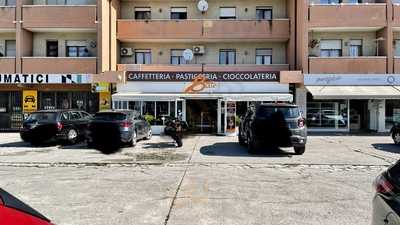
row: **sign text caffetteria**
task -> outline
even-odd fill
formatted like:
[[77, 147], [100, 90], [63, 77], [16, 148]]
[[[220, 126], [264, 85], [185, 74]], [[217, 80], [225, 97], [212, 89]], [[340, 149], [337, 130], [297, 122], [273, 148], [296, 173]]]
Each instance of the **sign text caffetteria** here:
[[191, 81], [200, 75], [205, 77], [207, 80], [212, 81], [220, 82], [227, 81], [235, 81], [258, 82], [262, 81], [267, 82], [280, 82], [280, 71], [256, 72], [132, 72], [130, 71], [126, 73], [126, 77], [127, 81], [187, 81]]

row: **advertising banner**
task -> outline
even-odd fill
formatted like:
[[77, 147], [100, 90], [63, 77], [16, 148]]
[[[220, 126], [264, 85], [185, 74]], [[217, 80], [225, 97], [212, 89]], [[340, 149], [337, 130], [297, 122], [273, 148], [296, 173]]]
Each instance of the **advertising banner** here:
[[226, 134], [229, 135], [236, 135], [236, 102], [232, 102], [228, 101], [226, 104], [227, 110], [227, 123]]
[[110, 92], [100, 92], [99, 95], [99, 109], [100, 111], [104, 110], [111, 109], [111, 96]]
[[23, 93], [23, 104], [22, 102], [23, 108], [23, 112], [26, 113], [37, 111], [37, 101], [38, 103], [37, 95], [37, 91], [35, 90], [24, 90]]

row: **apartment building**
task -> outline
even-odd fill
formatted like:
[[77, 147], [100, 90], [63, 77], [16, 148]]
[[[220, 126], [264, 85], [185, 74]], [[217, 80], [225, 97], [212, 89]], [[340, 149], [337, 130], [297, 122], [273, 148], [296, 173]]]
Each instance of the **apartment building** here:
[[305, 77], [304, 83], [307, 91], [307, 124], [310, 129], [321, 131], [348, 131], [371, 130], [381, 132], [388, 131], [395, 121], [400, 121], [400, 94], [399, 90], [400, 80], [400, 62], [398, 58], [400, 51], [400, 2], [388, 0], [310, 0], [298, 8], [298, 13], [305, 19], [298, 21], [302, 27], [302, 32], [298, 33], [298, 40], [302, 47], [299, 60]]
[[217, 0], [201, 1], [195, 0], [185, 1], [181, 0], [161, 1], [122, 0], [113, 1], [101, 9], [110, 17], [110, 30], [106, 31], [110, 36], [104, 38], [110, 41], [109, 48], [112, 54], [104, 54], [103, 63], [104, 69], [117, 70], [126, 74], [126, 82], [117, 85], [117, 93], [113, 95], [113, 108], [134, 109], [151, 118], [153, 132], [157, 133], [157, 127], [163, 124], [163, 119], [167, 116], [182, 116], [193, 130], [204, 133], [216, 133], [225, 134], [234, 133], [235, 122], [239, 116], [243, 116], [249, 105], [256, 102], [292, 101], [297, 89], [302, 87], [303, 79], [301, 71], [296, 70], [295, 11], [295, 1], [289, 0]]
[[42, 109], [54, 109], [79, 108], [91, 112], [96, 112], [99, 108], [98, 94], [91, 93], [91, 76], [97, 73], [98, 38], [97, 27], [97, 0], [1, 0], [0, 5], [0, 112], [0, 130], [19, 129], [24, 113]]

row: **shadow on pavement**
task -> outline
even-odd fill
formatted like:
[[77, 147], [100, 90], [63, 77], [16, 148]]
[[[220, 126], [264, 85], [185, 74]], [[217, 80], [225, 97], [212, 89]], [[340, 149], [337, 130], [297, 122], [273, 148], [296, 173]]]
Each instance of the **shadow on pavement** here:
[[17, 148], [27, 148], [25, 147], [34, 148], [49, 147], [57, 145], [57, 143], [56, 142], [52, 142], [44, 143], [36, 145], [33, 145], [27, 142], [21, 141], [17, 141], [19, 142], [12, 142], [0, 144], [0, 148], [12, 147]]
[[383, 151], [387, 152], [400, 154], [400, 146], [393, 143], [394, 144], [390, 143], [375, 143], [377, 144], [372, 144], [373, 147], [377, 150]]
[[149, 143], [144, 143], [142, 146], [143, 149], [162, 149], [171, 148], [175, 148], [175, 145], [173, 141], [169, 141], [171, 142], [165, 142]]
[[200, 149], [200, 153], [204, 155], [214, 156], [218, 156], [241, 157], [290, 157], [295, 154], [293, 153], [284, 151], [284, 150], [278, 148], [274, 149], [260, 149], [258, 154], [249, 154], [246, 148], [241, 146], [238, 143], [234, 142], [226, 142], [222, 143], [216, 143], [212, 145], [208, 146], [204, 146]]

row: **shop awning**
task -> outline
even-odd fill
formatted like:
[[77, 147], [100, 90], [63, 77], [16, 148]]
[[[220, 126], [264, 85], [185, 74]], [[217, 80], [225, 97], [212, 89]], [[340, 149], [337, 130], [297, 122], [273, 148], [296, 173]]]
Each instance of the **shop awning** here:
[[113, 95], [112, 97], [113, 101], [173, 101], [179, 99], [187, 99], [185, 98], [194, 99], [222, 99], [226, 101], [271, 101], [269, 102], [277, 101], [290, 102], [293, 100], [293, 96], [288, 93], [225, 93], [204, 93], [194, 94], [172, 93], [149, 93], [127, 92], [121, 92]]
[[400, 86], [306, 86], [307, 90], [312, 94], [314, 99], [400, 99]]

